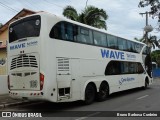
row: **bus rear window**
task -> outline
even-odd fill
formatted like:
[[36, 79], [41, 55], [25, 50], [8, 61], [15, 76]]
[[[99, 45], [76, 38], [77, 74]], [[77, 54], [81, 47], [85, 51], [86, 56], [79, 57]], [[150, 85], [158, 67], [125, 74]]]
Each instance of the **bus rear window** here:
[[40, 16], [38, 15], [34, 16], [33, 16], [25, 18], [21, 20], [17, 21], [10, 25], [9, 30], [9, 43], [13, 42], [19, 39], [30, 37], [38, 37], [40, 33], [41, 21]]

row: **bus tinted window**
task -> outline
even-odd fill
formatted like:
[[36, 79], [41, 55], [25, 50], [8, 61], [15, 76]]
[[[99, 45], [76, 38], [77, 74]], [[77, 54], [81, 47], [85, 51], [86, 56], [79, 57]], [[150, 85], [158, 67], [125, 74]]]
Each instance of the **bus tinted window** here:
[[97, 45], [103, 46], [107, 47], [107, 44], [106, 35], [102, 33], [95, 31], [93, 31], [94, 39], [94, 44]]
[[93, 44], [92, 33], [92, 31], [86, 28], [82, 27], [79, 26], [78, 28], [78, 32], [76, 33], [79, 33], [75, 36], [77, 36], [77, 41], [81, 43]]
[[61, 23], [59, 23], [55, 25], [52, 29], [50, 33], [50, 37], [53, 38], [58, 39], [62, 39], [61, 36]]
[[126, 40], [122, 38], [118, 38], [118, 49], [121, 50], [122, 50], [126, 51], [127, 49]]
[[65, 40], [69, 41], [73, 41], [74, 39], [74, 25], [70, 23], [64, 22], [59, 22], [61, 23], [57, 23], [52, 29], [50, 33], [50, 37], [52, 38]]
[[130, 52], [135, 52], [135, 43], [131, 41], [127, 41], [127, 45], [128, 49], [126, 49]]
[[[77, 42], [80, 43], [85, 43], [85, 44], [101, 46], [119, 50], [132, 52], [136, 53], [140, 53], [142, 49], [143, 45], [143, 44], [138, 43], [131, 41], [118, 37], [108, 34], [103, 33], [89, 29], [85, 27], [80, 26], [70, 23], [63, 21], [58, 23], [52, 28], [52, 29], [50, 33], [50, 37], [52, 38], [64, 40]], [[146, 54], [145, 52], [142, 53]]]
[[36, 15], [38, 16], [33, 16], [25, 18], [14, 23], [9, 27], [9, 43], [13, 42], [19, 39], [30, 37], [38, 37], [40, 34], [41, 21], [40, 16]]
[[107, 35], [108, 47], [110, 48], [117, 49], [117, 37], [111, 35]]
[[134, 74], [143, 73], [144, 71], [143, 67], [142, 67], [141, 63], [136, 62], [132, 62], [118, 61], [110, 61], [107, 66], [105, 70], [105, 75], [113, 75], [128, 74]]
[[120, 66], [121, 68], [120, 63], [119, 61], [112, 61], [110, 62], [109, 62], [107, 66], [105, 71], [105, 75], [116, 75], [121, 74]]
[[129, 69], [128, 71], [129, 67], [128, 64], [129, 66], [128, 62], [122, 62], [121, 65], [121, 74], [125, 74], [129, 73]]

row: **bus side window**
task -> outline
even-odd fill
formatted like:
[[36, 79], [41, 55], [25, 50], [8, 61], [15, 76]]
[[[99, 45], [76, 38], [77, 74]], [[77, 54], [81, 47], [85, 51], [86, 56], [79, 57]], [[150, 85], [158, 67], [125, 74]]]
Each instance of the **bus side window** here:
[[129, 62], [122, 62], [121, 60], [120, 64], [121, 62], [121, 74], [128, 74], [129, 72]]
[[117, 37], [111, 35], [107, 35], [108, 47], [113, 49], [117, 49], [118, 48], [117, 41]]
[[78, 27], [79, 26], [75, 25], [73, 27], [73, 33], [74, 41], [78, 40], [77, 39], [78, 33]]
[[61, 39], [65, 40], [65, 26], [64, 22], [61, 22], [61, 29], [60, 27], [61, 31]]
[[136, 69], [136, 64], [138, 63], [130, 62], [129, 63], [129, 74], [135, 74], [137, 72]]
[[106, 67], [105, 71], [105, 75], [113, 75], [128, 74], [135, 74], [139, 73], [139, 74], [144, 72], [144, 70], [141, 64], [142, 63], [132, 62], [118, 61], [110, 61]]
[[117, 75], [121, 74], [121, 65], [120, 61], [110, 61], [106, 67], [105, 71], [105, 75]]
[[77, 41], [81, 43], [92, 44], [93, 44], [92, 33], [92, 31], [90, 29], [82, 27], [79, 26], [78, 28], [78, 32], [79, 34], [77, 36]]
[[72, 41], [73, 41], [74, 37], [73, 39], [73, 25], [69, 23], [65, 23], [65, 40]]
[[74, 39], [73, 24], [65, 22], [60, 22], [56, 24], [55, 24], [51, 30], [50, 34], [48, 35], [52, 38], [59, 39], [70, 41], [73, 41]]
[[138, 53], [141, 51], [140, 44], [139, 43], [135, 43], [135, 52]]
[[52, 38], [59, 39], [61, 39], [61, 34], [60, 36], [61, 32], [61, 26], [60, 28], [61, 24], [62, 23], [58, 23], [54, 26], [53, 27], [50, 32], [49, 36]]
[[94, 41], [95, 46], [96, 45], [103, 46], [107, 47], [107, 43], [106, 36], [105, 34], [95, 31], [93, 31]]
[[138, 63], [138, 73], [143, 73], [144, 71], [143, 67], [142, 67], [141, 63]]
[[135, 45], [135, 43], [131, 41], [127, 41], [128, 51], [131, 52], [136, 52]]
[[122, 38], [119, 38], [118, 36], [118, 49], [121, 50], [126, 51], [127, 49], [126, 45], [127, 47], [126, 43], [126, 40]]

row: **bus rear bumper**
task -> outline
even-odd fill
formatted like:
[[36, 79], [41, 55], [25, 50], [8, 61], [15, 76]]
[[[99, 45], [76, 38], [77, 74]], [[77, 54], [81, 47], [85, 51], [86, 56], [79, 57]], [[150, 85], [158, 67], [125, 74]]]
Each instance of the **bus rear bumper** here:
[[30, 100], [32, 101], [35, 100], [45, 100], [44, 93], [41, 91], [22, 91], [24, 92], [20, 91], [15, 91], [11, 90], [10, 92], [9, 90], [9, 96], [14, 99]]

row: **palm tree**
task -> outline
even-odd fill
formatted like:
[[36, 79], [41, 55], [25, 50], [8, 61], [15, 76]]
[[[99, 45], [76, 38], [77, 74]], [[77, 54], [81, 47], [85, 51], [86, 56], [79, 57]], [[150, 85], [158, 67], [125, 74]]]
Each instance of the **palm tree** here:
[[148, 40], [148, 44], [149, 42], [152, 46], [154, 50], [155, 48], [156, 47], [160, 48], [160, 44], [158, 40], [157, 41], [157, 36], [150, 36]]
[[134, 40], [142, 42], [144, 41], [144, 38], [139, 38], [135, 37]]
[[68, 7], [64, 8], [63, 15], [68, 18], [75, 21], [78, 21], [79, 17], [78, 19], [79, 16], [76, 10], [76, 9], [71, 6], [66, 6]]
[[94, 27], [107, 29], [105, 20], [109, 19], [108, 18], [108, 16], [106, 12], [106, 11], [103, 10], [93, 6], [87, 6], [79, 15], [77, 12], [75, 8], [71, 6], [68, 6], [64, 8], [63, 15], [68, 18], [72, 20], [80, 22]]

